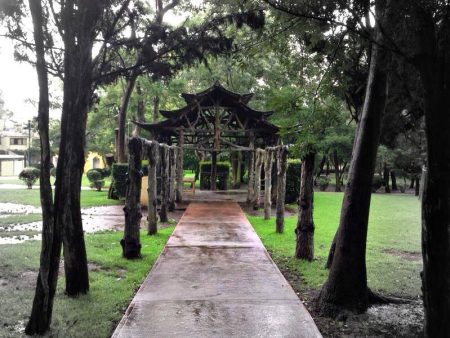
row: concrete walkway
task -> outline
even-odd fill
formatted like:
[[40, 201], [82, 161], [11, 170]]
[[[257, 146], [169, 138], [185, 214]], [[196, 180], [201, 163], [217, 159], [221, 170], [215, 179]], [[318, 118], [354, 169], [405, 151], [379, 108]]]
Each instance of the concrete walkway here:
[[216, 202], [212, 203], [191, 203], [173, 233], [161, 255], [131, 303], [112, 337], [272, 337], [322, 337], [311, 317], [291, 287], [273, 262], [239, 206], [234, 202]]

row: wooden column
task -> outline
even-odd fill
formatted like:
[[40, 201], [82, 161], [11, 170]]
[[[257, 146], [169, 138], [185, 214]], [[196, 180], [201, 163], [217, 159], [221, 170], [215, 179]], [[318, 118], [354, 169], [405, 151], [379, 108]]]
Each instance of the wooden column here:
[[168, 145], [163, 145], [160, 147], [161, 155], [161, 196], [160, 219], [161, 222], [168, 222], [168, 215], [167, 215], [169, 188], [169, 168], [170, 170], [169, 157], [170, 149]]
[[[256, 152], [252, 150], [249, 154], [248, 176], [248, 185], [247, 200], [247, 204], [249, 204], [253, 202], [254, 196], [254, 170], [255, 158]], [[252, 132], [249, 136], [249, 148], [254, 149], [254, 135]]]
[[176, 190], [176, 185], [177, 167], [176, 167], [178, 152], [178, 148], [173, 146], [171, 147], [170, 148], [170, 166], [169, 187], [169, 211], [173, 212], [175, 210]]
[[257, 149], [255, 155], [255, 163], [254, 184], [254, 189], [253, 204], [253, 208], [254, 210], [258, 210], [260, 205], [261, 183], [261, 171], [263, 160], [264, 150], [261, 149]]
[[285, 205], [286, 183], [287, 162], [288, 148], [285, 146], [281, 146], [277, 153], [277, 189], [276, 212], [276, 233], [284, 233], [284, 223]]
[[181, 129], [179, 132], [178, 143], [178, 147], [179, 147], [178, 151], [177, 162], [176, 167], [177, 165], [177, 174], [176, 195], [176, 202], [178, 203], [182, 202], [183, 182], [183, 178], [184, 174], [183, 170], [184, 164], [184, 152], [183, 148], [184, 144], [184, 131]]
[[211, 191], [215, 191], [216, 190], [216, 186], [217, 168], [217, 152], [215, 151], [212, 152], [211, 170], [210, 183]]
[[271, 195], [272, 167], [273, 149], [267, 148], [264, 153], [264, 160], [265, 180], [264, 203], [264, 219], [268, 220], [271, 216]]
[[159, 144], [155, 142], [151, 142], [149, 146], [148, 144], [147, 151], [149, 160], [148, 173], [148, 215], [147, 219], [148, 223], [148, 234], [153, 235], [157, 233], [157, 167], [159, 156]]
[[129, 153], [128, 184], [126, 192], [126, 198], [124, 210], [125, 214], [125, 221], [124, 238], [120, 241], [123, 251], [123, 257], [130, 259], [141, 257], [140, 230], [141, 213], [140, 198], [142, 173], [141, 169], [142, 147], [142, 140], [138, 138], [132, 137], [128, 143]]

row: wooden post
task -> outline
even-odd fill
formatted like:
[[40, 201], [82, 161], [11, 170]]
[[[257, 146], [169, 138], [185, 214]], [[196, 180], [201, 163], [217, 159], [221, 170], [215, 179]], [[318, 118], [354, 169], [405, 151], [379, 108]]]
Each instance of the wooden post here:
[[148, 215], [147, 219], [148, 223], [148, 234], [153, 235], [157, 233], [157, 166], [159, 155], [159, 144], [155, 142], [151, 142], [147, 149], [148, 151], [149, 164], [148, 169], [148, 190], [147, 188], [148, 196]]
[[179, 132], [178, 145], [179, 149], [178, 150], [177, 162], [176, 167], [177, 165], [177, 174], [176, 195], [176, 202], [178, 203], [182, 202], [183, 182], [183, 178], [184, 174], [183, 170], [184, 164], [184, 152], [183, 148], [184, 144], [184, 132], [181, 128]]
[[134, 137], [128, 142], [129, 152], [128, 184], [126, 192], [126, 198], [124, 210], [125, 214], [125, 221], [124, 238], [120, 241], [123, 251], [123, 257], [129, 259], [141, 257], [140, 230], [141, 213], [140, 198], [142, 172], [141, 169], [142, 147], [142, 140]]
[[272, 167], [273, 149], [267, 148], [264, 153], [264, 160], [265, 180], [264, 203], [264, 219], [267, 220], [271, 218], [271, 193]]
[[276, 214], [276, 233], [284, 233], [284, 221], [285, 205], [286, 183], [287, 161], [288, 150], [286, 146], [281, 146], [277, 153], [277, 191]]
[[173, 212], [175, 210], [176, 190], [176, 180], [177, 170], [176, 165], [177, 161], [178, 151], [177, 147], [173, 146], [171, 147], [170, 148], [170, 166], [169, 187], [169, 211]]
[[[247, 200], [247, 204], [249, 204], [253, 202], [254, 196], [254, 169], [256, 152], [252, 150], [249, 154], [248, 176], [248, 185]], [[249, 148], [254, 148], [254, 135], [252, 132], [249, 137]]]
[[213, 150], [212, 155], [211, 168], [211, 172], [210, 183], [211, 191], [215, 191], [216, 189], [217, 168], [217, 152]]
[[257, 149], [255, 155], [255, 163], [254, 184], [254, 189], [253, 204], [253, 208], [254, 210], [258, 210], [260, 205], [261, 183], [261, 169], [262, 167], [264, 150], [260, 149]]
[[168, 217], [167, 213], [169, 188], [169, 171], [170, 167], [169, 162], [169, 146], [164, 144], [160, 146], [161, 154], [161, 196], [160, 219], [161, 222], [168, 222]]

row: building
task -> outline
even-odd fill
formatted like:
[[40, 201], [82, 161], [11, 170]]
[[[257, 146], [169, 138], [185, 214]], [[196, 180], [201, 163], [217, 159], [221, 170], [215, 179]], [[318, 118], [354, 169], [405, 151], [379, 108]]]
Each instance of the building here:
[[[18, 175], [25, 165], [25, 156], [28, 150], [29, 134], [27, 129], [24, 129], [24, 125], [13, 120], [7, 117], [0, 119], [0, 176], [18, 176]], [[31, 140], [38, 138], [32, 131]]]
[[95, 152], [88, 152], [84, 167], [84, 173], [91, 169], [101, 169], [105, 168], [105, 162], [103, 158], [99, 153]]

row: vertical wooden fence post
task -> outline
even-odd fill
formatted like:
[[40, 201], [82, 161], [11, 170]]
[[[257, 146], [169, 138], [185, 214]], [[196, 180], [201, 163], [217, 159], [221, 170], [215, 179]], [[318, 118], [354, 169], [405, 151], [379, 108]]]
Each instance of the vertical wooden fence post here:
[[168, 222], [167, 207], [168, 202], [169, 186], [169, 166], [170, 168], [169, 161], [169, 146], [164, 144], [160, 146], [161, 154], [161, 196], [160, 219], [161, 222]]
[[255, 155], [255, 164], [254, 185], [254, 191], [253, 208], [254, 210], [258, 210], [260, 206], [261, 183], [261, 169], [262, 167], [264, 150], [260, 149], [257, 149]]
[[264, 219], [267, 220], [271, 218], [271, 194], [272, 169], [273, 149], [269, 148], [267, 148], [264, 153], [264, 165], [265, 175], [265, 179], [264, 204]]
[[142, 139], [134, 137], [130, 139], [128, 146], [129, 150], [128, 185], [126, 192], [126, 198], [124, 210], [125, 214], [125, 221], [124, 238], [120, 241], [123, 251], [123, 257], [128, 258], [128, 259], [141, 257], [140, 230], [141, 212], [140, 197], [142, 173], [141, 169], [142, 147]]
[[149, 162], [148, 171], [148, 187], [147, 191], [148, 193], [148, 218], [147, 216], [148, 224], [148, 234], [153, 235], [157, 233], [157, 170], [157, 166], [159, 155], [159, 144], [154, 141], [147, 147], [148, 153]]
[[276, 233], [284, 233], [284, 223], [285, 205], [286, 183], [287, 161], [288, 150], [286, 146], [281, 146], [277, 153], [277, 191], [276, 214]]
[[256, 153], [254, 150], [254, 135], [250, 133], [249, 140], [249, 148], [251, 148], [252, 149], [249, 154], [250, 155], [249, 159], [248, 172], [248, 185], [247, 200], [247, 204], [249, 204], [253, 202], [254, 198], [254, 181], [255, 159]]
[[170, 165], [169, 186], [169, 211], [173, 212], [175, 210], [176, 190], [176, 182], [177, 168], [176, 168], [178, 152], [178, 148], [174, 146], [170, 146]]
[[176, 198], [176, 202], [178, 203], [182, 202], [183, 182], [183, 178], [184, 174], [183, 170], [184, 164], [184, 152], [183, 148], [184, 144], [184, 131], [181, 129], [179, 133], [178, 145], [179, 149], [178, 148], [177, 167], [177, 181]]

